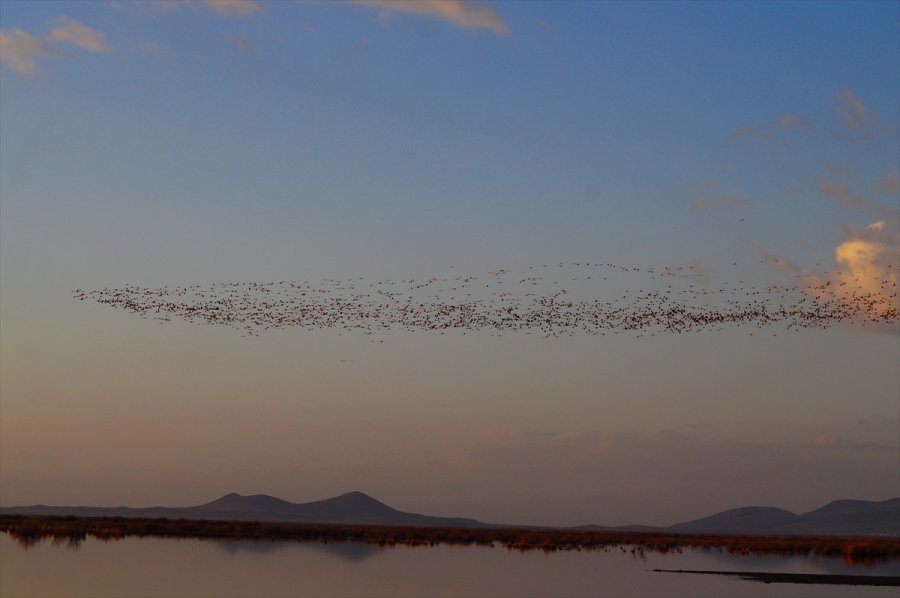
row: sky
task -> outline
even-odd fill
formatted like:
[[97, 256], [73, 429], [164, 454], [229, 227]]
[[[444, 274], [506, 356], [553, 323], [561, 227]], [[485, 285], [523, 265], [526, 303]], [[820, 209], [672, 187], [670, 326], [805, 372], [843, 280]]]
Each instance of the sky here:
[[[2, 0], [0, 15], [0, 505], [181, 506], [199, 504], [233, 491], [306, 502], [358, 489], [402, 510], [504, 523], [547, 524], [669, 524], [744, 505], [770, 505], [804, 513], [839, 497], [878, 500], [900, 495], [900, 324], [895, 316], [868, 328], [846, 322], [814, 329], [740, 325], [681, 333], [540, 336], [517, 330], [386, 330], [373, 335], [345, 329], [288, 327], [248, 335], [235, 328], [142, 318], [100, 302], [73, 298], [73, 291], [281, 281], [395, 281], [518, 273], [549, 263], [547, 277], [569, 275], [552, 264], [608, 263], [641, 269], [621, 280], [630, 293], [666, 284], [646, 271], [693, 267], [706, 289], [794, 288], [801, 280], [836, 298], [842, 283], [877, 293], [897, 283], [900, 251], [900, 2], [694, 3], [384, 1], [338, 2], [171, 1], [29, 2]], [[615, 292], [594, 278], [584, 293], [603, 300]]]

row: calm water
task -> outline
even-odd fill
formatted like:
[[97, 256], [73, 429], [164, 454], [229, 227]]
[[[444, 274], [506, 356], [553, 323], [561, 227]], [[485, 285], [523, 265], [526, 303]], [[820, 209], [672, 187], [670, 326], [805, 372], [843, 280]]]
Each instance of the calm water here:
[[672, 555], [648, 554], [645, 560], [617, 552], [518, 553], [502, 548], [439, 546], [431, 548], [380, 548], [362, 544], [143, 539], [132, 538], [106, 543], [89, 538], [76, 549], [46, 541], [25, 550], [5, 534], [0, 534], [0, 596], [11, 598], [31, 596], [126, 597], [183, 596], [238, 597], [261, 596], [753, 596], [897, 596], [897, 588], [782, 584], [766, 584], [723, 577], [651, 572], [654, 568], [808, 573], [900, 575], [900, 561], [867, 568], [848, 568], [840, 560], [772, 557], [738, 557], [693, 551]]

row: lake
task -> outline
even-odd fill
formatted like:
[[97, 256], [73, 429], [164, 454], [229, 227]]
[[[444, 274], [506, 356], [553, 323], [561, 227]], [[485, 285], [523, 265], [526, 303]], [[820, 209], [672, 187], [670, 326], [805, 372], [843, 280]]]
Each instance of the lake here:
[[824, 597], [833, 596], [897, 596], [897, 587], [768, 584], [722, 576], [652, 572], [653, 568], [696, 570], [749, 571], [900, 576], [900, 561], [849, 567], [838, 559], [791, 557], [753, 557], [689, 550], [676, 554], [649, 554], [639, 558], [623, 551], [519, 552], [498, 547], [452, 546], [382, 548], [368, 544], [229, 540], [181, 540], [132, 537], [106, 542], [90, 537], [74, 547], [66, 543], [40, 542], [26, 549], [6, 534], [0, 534], [0, 593], [4, 598], [69, 596], [100, 597], [208, 596], [213, 597], [288, 596], [711, 596], [721, 597], [758, 596]]

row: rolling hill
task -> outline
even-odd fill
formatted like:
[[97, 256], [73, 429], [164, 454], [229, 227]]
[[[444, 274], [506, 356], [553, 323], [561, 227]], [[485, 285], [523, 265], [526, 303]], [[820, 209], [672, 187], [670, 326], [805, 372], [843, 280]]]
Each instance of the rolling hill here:
[[[466, 518], [438, 517], [399, 511], [361, 492], [350, 492], [332, 498], [306, 503], [294, 503], [263, 494], [245, 496], [233, 492], [206, 504], [189, 507], [71, 507], [38, 505], [0, 508], [0, 514], [23, 514], [92, 517], [131, 517], [214, 520], [229, 520], [376, 525], [482, 528], [493, 527], [538, 527], [534, 526], [500, 526]], [[751, 506], [729, 510], [667, 527], [656, 527], [635, 525], [615, 527], [593, 525], [581, 526], [576, 529], [683, 533], [690, 534], [735, 534], [900, 536], [900, 497], [883, 501], [837, 500], [815, 510], [799, 515], [780, 508]]]

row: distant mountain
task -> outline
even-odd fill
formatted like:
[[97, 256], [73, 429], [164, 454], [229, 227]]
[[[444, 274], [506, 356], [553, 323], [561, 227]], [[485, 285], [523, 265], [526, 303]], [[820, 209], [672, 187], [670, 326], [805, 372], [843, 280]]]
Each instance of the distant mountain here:
[[361, 492], [351, 492], [333, 498], [307, 503], [293, 503], [267, 495], [242, 496], [236, 493], [231, 493], [211, 502], [197, 506], [172, 508], [166, 507], [131, 508], [125, 507], [63, 507], [39, 505], [24, 507], [0, 508], [0, 514], [23, 514], [95, 517], [139, 517], [176, 519], [281, 521], [288, 522], [426, 526], [435, 527], [487, 527], [488, 525], [473, 519], [430, 516], [396, 510]]
[[[172, 508], [164, 507], [130, 508], [126, 507], [58, 507], [42, 505], [0, 508], [0, 514], [66, 515], [86, 517], [129, 517], [275, 521], [292, 522], [482, 528], [500, 526], [464, 518], [437, 517], [399, 511], [361, 492], [351, 492], [333, 498], [307, 503], [293, 503], [268, 495], [243, 496], [233, 492], [209, 503], [191, 507]], [[819, 534], [900, 536], [900, 497], [883, 501], [837, 500], [811, 512], [799, 515], [783, 509], [768, 507], [743, 507], [667, 527], [657, 527], [637, 525], [614, 527], [592, 525], [575, 528], [583, 530], [648, 531], [703, 534], [756, 534], [807, 535]]]
[[667, 528], [671, 531], [693, 533], [733, 533], [737, 534], [750, 533], [756, 533], [760, 530], [766, 530], [783, 527], [794, 523], [799, 516], [784, 509], [769, 507], [744, 507], [719, 513], [699, 519], [677, 524]]
[[725, 511], [707, 517], [674, 525], [666, 529], [673, 532], [688, 533], [780, 534], [888, 535], [900, 536], [900, 497], [883, 501], [837, 500], [811, 512], [798, 515], [786, 510], [768, 507], [747, 507]]

